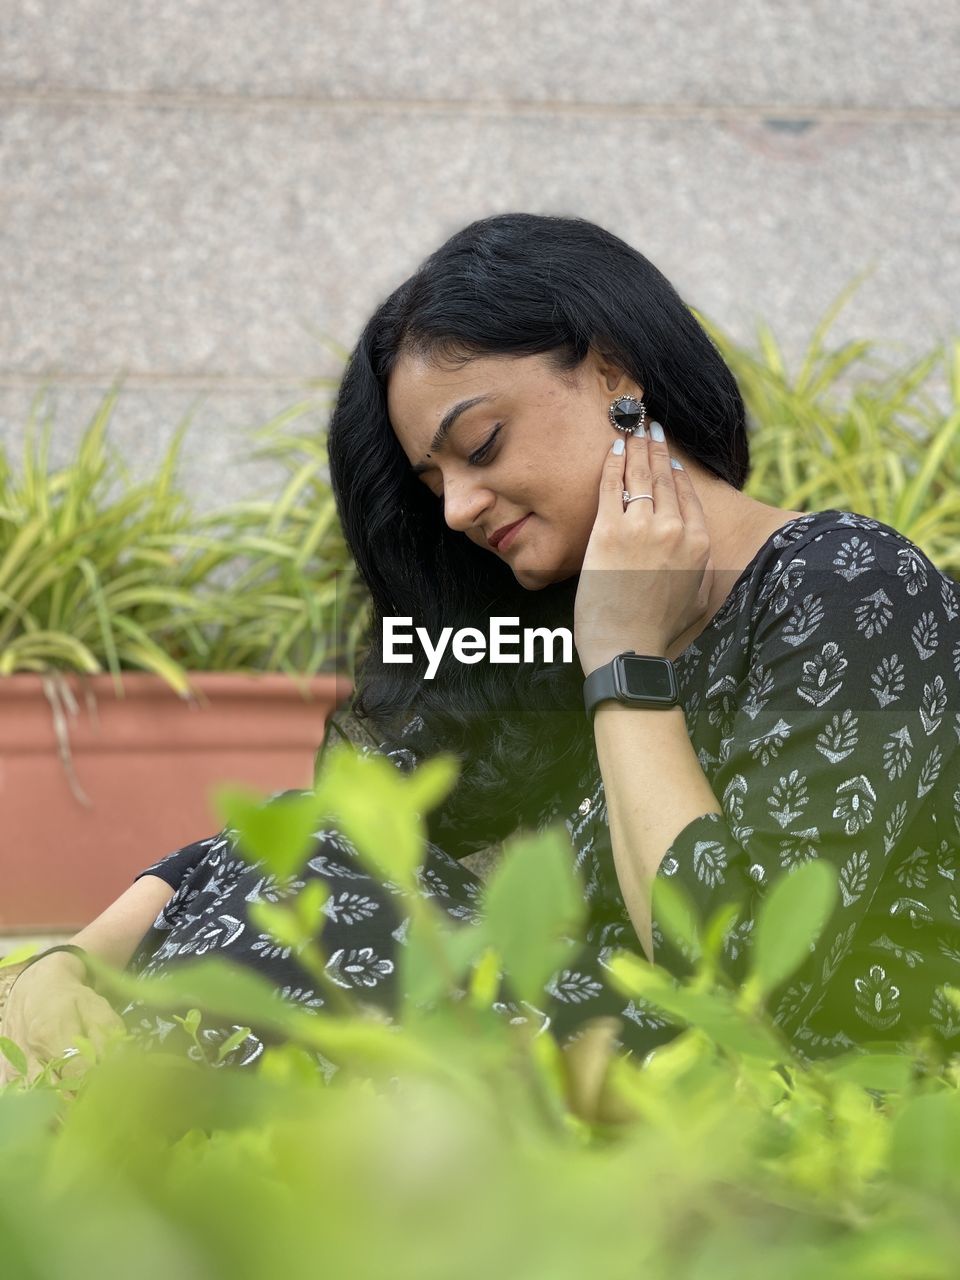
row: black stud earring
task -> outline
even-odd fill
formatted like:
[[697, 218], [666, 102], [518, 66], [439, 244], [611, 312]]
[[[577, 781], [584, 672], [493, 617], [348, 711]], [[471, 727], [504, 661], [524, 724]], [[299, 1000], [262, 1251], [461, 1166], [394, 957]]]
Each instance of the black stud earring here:
[[631, 433], [644, 426], [646, 415], [646, 408], [642, 401], [630, 395], [623, 395], [613, 401], [608, 411], [611, 424], [617, 429], [625, 433]]

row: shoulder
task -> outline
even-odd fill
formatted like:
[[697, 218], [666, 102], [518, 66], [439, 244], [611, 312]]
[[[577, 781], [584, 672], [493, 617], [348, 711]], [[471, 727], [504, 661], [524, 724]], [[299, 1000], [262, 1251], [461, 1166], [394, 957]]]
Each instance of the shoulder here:
[[777, 551], [770, 563], [755, 597], [755, 618], [763, 611], [778, 618], [790, 608], [827, 609], [841, 613], [855, 611], [871, 604], [882, 612], [891, 609], [914, 618], [930, 611], [933, 620], [960, 627], [960, 584], [940, 570], [917, 544], [889, 524], [851, 511], [833, 510], [816, 513], [791, 526]]

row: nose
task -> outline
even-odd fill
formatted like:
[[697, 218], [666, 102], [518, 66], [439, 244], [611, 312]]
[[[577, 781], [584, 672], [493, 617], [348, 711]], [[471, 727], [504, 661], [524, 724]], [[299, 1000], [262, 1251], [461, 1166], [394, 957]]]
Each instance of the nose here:
[[466, 478], [462, 480], [452, 480], [445, 484], [443, 495], [444, 518], [448, 526], [453, 530], [468, 533], [472, 528], [476, 527], [481, 516], [490, 506], [493, 500], [493, 495], [490, 489]]

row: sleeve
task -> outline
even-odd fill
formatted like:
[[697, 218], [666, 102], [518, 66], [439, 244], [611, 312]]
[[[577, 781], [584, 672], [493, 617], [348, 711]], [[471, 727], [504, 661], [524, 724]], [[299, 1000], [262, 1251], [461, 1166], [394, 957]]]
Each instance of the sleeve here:
[[[815, 949], [778, 1003], [774, 1018], [788, 1034], [823, 1003], [831, 979], [871, 911], [891, 912], [889, 884], [917, 848], [930, 848], [947, 829], [960, 832], [960, 812], [952, 817], [952, 797], [960, 772], [960, 716], [948, 710], [948, 696], [960, 672], [960, 591], [908, 539], [842, 527], [827, 531], [798, 552], [755, 606], [750, 622], [748, 675], [735, 690], [722, 679], [705, 691], [705, 714], [722, 729], [718, 765], [712, 783], [723, 813], [700, 816], [681, 830], [658, 867], [658, 876], [677, 877], [704, 921], [724, 902], [743, 903], [723, 942], [729, 975], [740, 982], [748, 968], [756, 910], [773, 880], [813, 858], [828, 858], [839, 874], [839, 900]], [[666, 967], [682, 973], [688, 966], [654, 921], [654, 938]]]
[[199, 863], [210, 846], [218, 842], [226, 833], [226, 828], [217, 834], [189, 844], [180, 848], [161, 858], [139, 872], [134, 878], [134, 882], [147, 874], [161, 878], [175, 890], [178, 890], [186, 877]]

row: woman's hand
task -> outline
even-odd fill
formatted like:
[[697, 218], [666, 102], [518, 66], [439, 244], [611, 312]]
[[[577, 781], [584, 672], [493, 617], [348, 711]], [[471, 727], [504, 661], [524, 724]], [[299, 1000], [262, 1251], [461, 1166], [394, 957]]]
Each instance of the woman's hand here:
[[[70, 953], [57, 952], [31, 965], [15, 978], [6, 1001], [0, 1033], [20, 1047], [27, 1058], [27, 1081], [31, 1082], [41, 1074], [46, 1064], [74, 1045], [77, 1035], [88, 1038], [99, 1056], [115, 1030], [126, 1030], [124, 1022], [109, 1003], [84, 982], [85, 972], [81, 961]], [[0, 1085], [17, 1079], [17, 1071], [0, 1053]], [[63, 1076], [74, 1074], [76, 1068], [64, 1068]]]
[[[668, 443], [627, 435], [623, 454], [609, 453], [602, 470], [598, 513], [585, 554], [575, 604], [574, 639], [585, 675], [627, 650], [664, 657], [675, 640], [706, 616], [714, 574], [703, 510], [686, 470], [672, 468]], [[622, 490], [635, 494], [653, 494], [654, 502], [643, 499], [623, 505]]]

